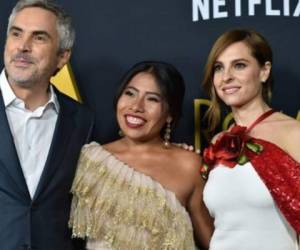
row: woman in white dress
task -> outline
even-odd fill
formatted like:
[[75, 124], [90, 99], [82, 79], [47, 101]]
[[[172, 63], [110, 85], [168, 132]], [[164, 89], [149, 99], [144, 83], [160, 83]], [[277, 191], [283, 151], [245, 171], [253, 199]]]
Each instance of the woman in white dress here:
[[226, 131], [215, 136], [211, 144], [204, 152], [204, 164], [202, 168], [203, 174], [208, 174], [208, 179], [204, 191], [204, 200], [214, 221], [215, 230], [210, 243], [210, 250], [298, 250], [297, 239], [300, 229], [300, 123], [294, 119], [284, 114], [271, 109], [268, 102], [272, 80], [271, 74], [272, 64], [272, 51], [266, 40], [257, 32], [249, 30], [231, 30], [221, 35], [211, 49], [205, 69], [204, 87], [208, 92], [213, 102], [208, 112], [208, 117], [213, 130], [220, 120], [220, 104], [223, 103], [231, 108], [235, 123]]
[[125, 75], [116, 98], [115, 108], [118, 123], [124, 136], [120, 139], [102, 146], [94, 142], [83, 147], [72, 189], [74, 195], [70, 221], [74, 237], [87, 238], [87, 249], [93, 250], [112, 249], [148, 250], [171, 249], [177, 249], [184, 250], [195, 249], [194, 234], [196, 240], [203, 249], [207, 249], [212, 232], [212, 222], [202, 200], [202, 195], [204, 184], [199, 175], [200, 158], [197, 154], [183, 150], [169, 143], [171, 129], [179, 119], [184, 93], [184, 82], [178, 71], [170, 64], [159, 62], [143, 62], [136, 65]]

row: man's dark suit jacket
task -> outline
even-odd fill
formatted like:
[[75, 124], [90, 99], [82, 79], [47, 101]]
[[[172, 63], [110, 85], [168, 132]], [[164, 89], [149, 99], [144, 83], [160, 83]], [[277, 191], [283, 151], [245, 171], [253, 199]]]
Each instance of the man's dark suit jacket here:
[[73, 250], [74, 248], [68, 224], [71, 200], [70, 188], [72, 184], [81, 147], [89, 141], [92, 132], [94, 117], [90, 110], [55, 90], [60, 104], [60, 109], [49, 153], [43, 172], [33, 199], [31, 199], [22, 171], [6, 115], [1, 91], [0, 93], [0, 250]]

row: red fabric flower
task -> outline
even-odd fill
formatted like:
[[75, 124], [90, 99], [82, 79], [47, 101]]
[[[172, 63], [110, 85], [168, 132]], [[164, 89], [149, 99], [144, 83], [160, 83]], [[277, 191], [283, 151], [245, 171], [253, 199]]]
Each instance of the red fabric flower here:
[[211, 144], [208, 148], [204, 150], [204, 162], [210, 167], [211, 167], [219, 163], [227, 166], [233, 168], [237, 163], [237, 161], [242, 151], [243, 151], [246, 140], [248, 139], [245, 133], [247, 128], [239, 126], [234, 126], [230, 131], [223, 133], [220, 137], [215, 143], [216, 144]]
[[247, 129], [248, 128], [236, 125], [229, 131], [224, 133], [218, 138], [216, 142], [205, 149], [203, 155], [204, 163], [200, 169], [200, 172], [203, 178], [207, 179], [208, 172], [218, 164], [222, 164], [228, 167], [232, 168], [238, 163], [242, 165], [248, 161], [248, 159], [245, 153], [246, 149], [258, 153], [263, 150], [261, 146], [250, 142], [251, 138], [247, 134]]

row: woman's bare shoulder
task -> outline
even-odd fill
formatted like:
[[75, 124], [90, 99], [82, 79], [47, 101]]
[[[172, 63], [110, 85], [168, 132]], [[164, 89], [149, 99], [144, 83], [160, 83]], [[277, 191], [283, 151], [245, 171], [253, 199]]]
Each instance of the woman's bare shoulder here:
[[181, 148], [174, 146], [173, 145], [169, 152], [169, 156], [172, 161], [175, 164], [183, 170], [191, 173], [192, 174], [193, 174], [198, 171], [199, 171], [200, 166], [202, 163], [202, 159], [200, 155], [194, 152], [185, 150]]
[[280, 134], [289, 135], [289, 138], [292, 134], [299, 135], [300, 131], [300, 122], [292, 117], [289, 116], [283, 113], [279, 113], [279, 112], [274, 116], [275, 117], [268, 122], [267, 121], [265, 125], [273, 129], [270, 131], [274, 131], [279, 133]]
[[276, 144], [292, 156], [296, 161], [300, 162], [300, 150], [299, 152], [300, 144], [300, 122], [297, 120], [285, 114], [281, 113], [277, 113], [272, 120], [265, 124], [264, 130], [266, 139]]
[[300, 122], [294, 119], [292, 119], [288, 122], [287, 123], [285, 127], [284, 125], [281, 129], [285, 131], [282, 134], [282, 139], [286, 142], [287, 148], [287, 149], [298, 162], [300, 162]]

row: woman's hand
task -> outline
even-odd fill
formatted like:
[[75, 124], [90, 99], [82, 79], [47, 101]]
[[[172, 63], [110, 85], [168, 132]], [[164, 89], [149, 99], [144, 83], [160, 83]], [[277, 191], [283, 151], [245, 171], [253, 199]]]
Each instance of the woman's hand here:
[[202, 153], [201, 152], [201, 150], [199, 149], [195, 149], [193, 145], [189, 145], [185, 143], [171, 143], [174, 145], [178, 147], [188, 151], [192, 151], [198, 154]]

